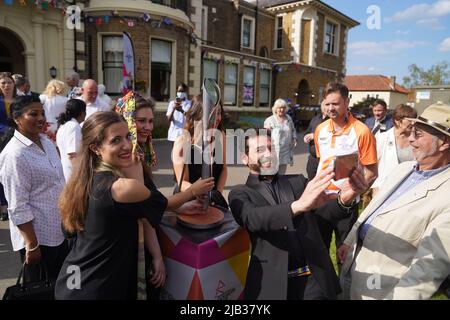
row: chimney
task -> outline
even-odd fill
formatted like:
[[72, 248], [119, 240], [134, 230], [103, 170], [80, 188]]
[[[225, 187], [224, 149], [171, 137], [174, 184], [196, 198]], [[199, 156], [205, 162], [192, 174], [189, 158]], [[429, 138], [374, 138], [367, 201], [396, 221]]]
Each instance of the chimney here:
[[390, 85], [393, 90], [395, 90], [396, 78], [396, 76], [390, 76]]

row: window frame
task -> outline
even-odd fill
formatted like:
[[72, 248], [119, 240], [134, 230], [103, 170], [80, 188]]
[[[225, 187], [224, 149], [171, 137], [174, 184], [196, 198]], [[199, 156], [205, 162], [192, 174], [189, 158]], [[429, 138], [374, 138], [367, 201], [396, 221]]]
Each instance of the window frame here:
[[202, 65], [202, 69], [201, 80], [203, 84], [204, 74], [204, 62], [206, 61], [210, 61], [214, 63], [215, 63], [216, 67], [216, 75], [214, 79], [218, 84], [219, 78], [218, 80], [219, 74], [219, 66], [217, 61], [211, 58], [202, 58], [202, 62], [201, 60]]
[[[282, 49], [283, 49], [283, 34], [284, 30], [283, 26], [284, 22], [284, 15], [277, 15], [275, 21], [275, 35], [274, 48], [275, 50]], [[280, 39], [278, 34], [281, 30], [281, 46], [278, 46], [278, 42]], [[281, 17], [281, 27], [279, 24], [279, 20]]]
[[[229, 63], [224, 65], [224, 97], [223, 102], [224, 100], [224, 105], [229, 106], [236, 106], [238, 102], [238, 98], [239, 78], [239, 64], [235, 63]], [[236, 83], [227, 83], [226, 81], [227, 79], [226, 74], [227, 66], [229, 66], [232, 65], [235, 67], [236, 77]], [[234, 86], [235, 97], [233, 103], [227, 103], [225, 100], [225, 88], [228, 86]]]
[[[241, 49], [249, 49], [253, 50], [255, 45], [255, 18], [251, 17], [252, 16], [243, 15], [241, 19], [241, 37], [240, 41]], [[251, 21], [250, 36], [250, 46], [244, 46], [244, 42], [243, 44], [244, 38], [244, 21], [246, 20]]]
[[[97, 66], [98, 82], [106, 85], [106, 89], [111, 89], [106, 82], [105, 66], [104, 53], [104, 38], [108, 38], [108, 37], [112, 38], [114, 37], [123, 39], [123, 33], [107, 32], [98, 33], [97, 42], [98, 40], [98, 68]], [[122, 95], [120, 91], [113, 91], [109, 90], [104, 93], [114, 96]], [[123, 65], [123, 49], [122, 52], [122, 59], [119, 66], [115, 67], [122, 73]], [[118, 83], [115, 90], [118, 90], [120, 83]], [[122, 77], [121, 81], [124, 78]]]
[[[245, 106], [255, 106], [255, 93], [256, 78], [255, 80], [256, 74], [256, 67], [254, 66], [248, 65], [244, 65], [243, 74], [242, 85], [243, 83], [242, 90], [242, 95], [243, 93], [242, 100], [242, 105]], [[253, 89], [252, 102], [250, 103], [245, 103], [244, 100], [244, 94], [245, 86], [247, 85], [245, 82], [245, 70], [247, 68], [249, 68], [253, 69], [253, 83], [252, 85]]]
[[[269, 69], [263, 68], [259, 70], [260, 72], [259, 91], [259, 106], [262, 107], [270, 107], [271, 95], [272, 74], [272, 71]], [[263, 88], [266, 88], [268, 91], [268, 99], [267, 104], [261, 104], [261, 93]], [[269, 83], [263, 85], [261, 81], [262, 78], [261, 75], [263, 71], [267, 71], [269, 73], [268, 77], [269, 81]]]
[[153, 49], [152, 41], [154, 40], [167, 42], [171, 44], [171, 54], [170, 59], [171, 63], [170, 67], [169, 86], [169, 92], [167, 100], [159, 100], [155, 97], [154, 97], [157, 102], [168, 102], [174, 94], [175, 90], [175, 81], [174, 77], [176, 76], [176, 51], [177, 47], [176, 45], [176, 41], [172, 39], [159, 37], [155, 37], [151, 36], [150, 38], [149, 55], [149, 90], [152, 97], [153, 97], [152, 88], [152, 71], [153, 67], [152, 54], [152, 47]]
[[[323, 52], [330, 55], [339, 56], [339, 49], [340, 29], [340, 25], [337, 21], [327, 18], [326, 18], [324, 22], [324, 31], [323, 48]], [[330, 52], [328, 51], [327, 44], [327, 36], [328, 34], [327, 29], [327, 25], [329, 24], [335, 26], [333, 38], [332, 48], [334, 48], [334, 51]]]

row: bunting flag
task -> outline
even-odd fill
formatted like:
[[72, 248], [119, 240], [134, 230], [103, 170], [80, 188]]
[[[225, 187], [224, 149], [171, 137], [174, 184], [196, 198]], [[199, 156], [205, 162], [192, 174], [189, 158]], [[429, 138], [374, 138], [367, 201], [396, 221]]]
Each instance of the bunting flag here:
[[145, 13], [142, 15], [142, 19], [146, 22], [149, 22], [151, 19], [151, 15], [149, 13]]
[[4, 0], [4, 3], [7, 5], [13, 5], [13, 0]]
[[134, 90], [135, 69], [134, 58], [134, 51], [132, 43], [131, 38], [128, 33], [124, 32], [123, 35], [123, 80], [122, 93], [125, 94], [130, 90]]

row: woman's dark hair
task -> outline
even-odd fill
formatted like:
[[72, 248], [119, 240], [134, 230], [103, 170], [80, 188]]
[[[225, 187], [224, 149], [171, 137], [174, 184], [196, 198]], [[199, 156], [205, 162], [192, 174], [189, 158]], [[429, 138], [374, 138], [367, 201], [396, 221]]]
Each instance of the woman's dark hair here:
[[394, 110], [393, 115], [393, 120], [400, 121], [401, 121], [405, 118], [417, 118], [417, 112], [415, 109], [408, 105], [404, 104], [398, 104]]
[[[6, 72], [0, 72], [0, 80], [4, 78], [8, 78], [12, 81], [13, 85], [13, 98], [17, 96], [16, 87], [15, 81], [11, 74], [12, 73]], [[4, 95], [1, 89], [0, 90], [0, 97], [3, 97]]]
[[33, 103], [37, 103], [41, 104], [39, 97], [35, 95], [31, 95], [29, 96], [16, 96], [13, 100], [11, 104], [11, 115], [8, 119], [8, 124], [9, 128], [5, 132], [0, 139], [0, 151], [2, 151], [6, 145], [12, 138], [14, 134], [15, 129], [17, 129], [17, 125], [14, 120], [22, 116], [26, 108], [30, 106]]
[[[119, 113], [109, 111], [103, 112], [96, 112], [85, 121], [82, 129], [82, 139], [80, 149], [77, 153], [77, 168], [70, 178], [59, 198], [59, 206], [61, 214], [61, 219], [64, 229], [70, 233], [79, 232], [83, 230], [88, 207], [88, 203], [92, 188], [94, 175], [102, 160], [90, 147], [92, 145], [101, 146], [104, 141], [107, 128], [116, 123], [122, 122], [126, 123], [124, 118]], [[113, 179], [117, 178], [115, 175]]]
[[[194, 137], [195, 122], [200, 121], [202, 121], [203, 117], [203, 98], [202, 94], [196, 94], [191, 101], [191, 107], [186, 113], [186, 120], [184, 129], [185, 129], [190, 133], [191, 137]], [[217, 129], [222, 131], [223, 129], [223, 125], [221, 121]], [[221, 117], [223, 121], [224, 118], [224, 111], [222, 107], [221, 109]]]
[[136, 111], [142, 108], [151, 108], [153, 112], [154, 110], [155, 103], [154, 100], [152, 98], [146, 99], [140, 95], [136, 93], [135, 94], [135, 105], [136, 103], [135, 109]]
[[73, 118], [77, 118], [78, 117], [84, 112], [86, 112], [86, 104], [83, 100], [77, 99], [71, 99], [67, 101], [66, 106], [66, 110], [57, 117], [57, 121], [58, 127], [64, 124], [69, 121]]

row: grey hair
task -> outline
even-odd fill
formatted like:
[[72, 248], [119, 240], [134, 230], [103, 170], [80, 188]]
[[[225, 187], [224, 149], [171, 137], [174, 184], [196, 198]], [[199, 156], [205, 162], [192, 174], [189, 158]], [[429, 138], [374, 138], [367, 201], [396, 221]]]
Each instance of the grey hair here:
[[79, 81], [80, 77], [78, 73], [74, 71], [70, 71], [66, 73], [66, 79], [70, 79], [74, 80]]
[[283, 105], [286, 109], [288, 107], [287, 103], [284, 99], [280, 98], [278, 98], [275, 102], [272, 108], [272, 111], [274, 115], [279, 107], [283, 107]]

